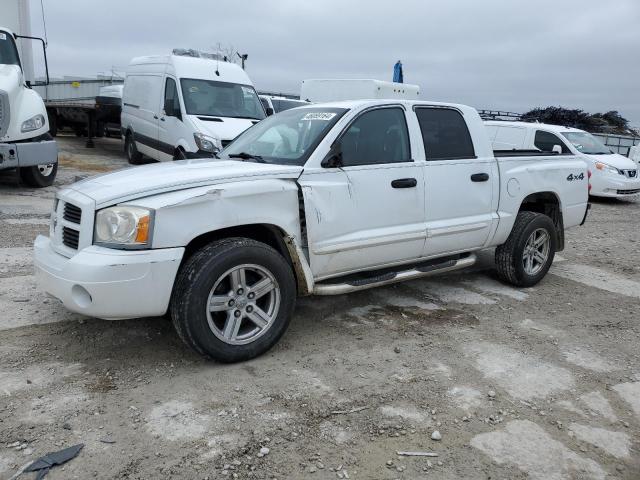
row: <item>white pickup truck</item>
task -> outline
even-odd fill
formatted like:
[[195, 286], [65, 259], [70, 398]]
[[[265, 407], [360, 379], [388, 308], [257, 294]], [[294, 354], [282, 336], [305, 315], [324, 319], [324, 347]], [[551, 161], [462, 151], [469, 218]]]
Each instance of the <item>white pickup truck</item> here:
[[546, 275], [556, 252], [564, 248], [564, 229], [584, 223], [588, 207], [588, 173], [585, 162], [573, 156], [512, 151], [494, 153], [477, 111], [464, 105], [397, 100], [366, 100], [303, 106], [268, 117], [242, 134], [215, 159], [187, 160], [137, 167], [84, 180], [56, 193], [49, 238], [41, 235], [35, 240], [35, 264], [40, 288], [61, 300], [68, 309], [105, 320], [170, 314], [180, 338], [201, 354], [226, 362], [245, 360], [263, 353], [278, 341], [291, 319], [298, 295], [334, 295], [463, 268], [474, 264], [477, 251], [495, 246], [496, 269], [503, 280], [522, 287], [534, 285]]

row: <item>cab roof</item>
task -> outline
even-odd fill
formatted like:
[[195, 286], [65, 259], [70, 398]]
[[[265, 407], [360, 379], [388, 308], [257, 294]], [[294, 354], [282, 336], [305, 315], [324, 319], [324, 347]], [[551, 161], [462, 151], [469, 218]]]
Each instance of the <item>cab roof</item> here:
[[150, 71], [156, 71], [160, 65], [172, 65], [176, 71], [166, 73], [173, 73], [179, 78], [192, 78], [203, 79], [247, 85], [253, 85], [251, 80], [244, 70], [236, 64], [219, 60], [170, 54], [172, 55], [160, 55], [136, 57], [131, 60], [127, 69], [127, 73], [132, 72], [141, 73], [148, 67]]
[[576, 128], [550, 124], [529, 122], [513, 121], [488, 120], [484, 122], [486, 125], [519, 127], [523, 128], [532, 129], [542, 130], [555, 133], [572, 132], [586, 132]]

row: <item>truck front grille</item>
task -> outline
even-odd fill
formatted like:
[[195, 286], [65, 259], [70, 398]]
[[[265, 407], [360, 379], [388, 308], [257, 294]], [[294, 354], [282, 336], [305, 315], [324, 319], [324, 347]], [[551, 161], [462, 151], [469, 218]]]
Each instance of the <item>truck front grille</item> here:
[[82, 210], [78, 207], [70, 203], [65, 203], [64, 207], [63, 216], [64, 219], [72, 223], [79, 224], [81, 223], [82, 214]]
[[640, 193], [640, 189], [631, 189], [627, 190], [617, 190], [617, 194], [624, 195], [633, 195], [638, 194]]
[[10, 118], [9, 101], [7, 93], [1, 90], [0, 91], [0, 137], [3, 137], [5, 135], [9, 125]]
[[79, 231], [65, 226], [63, 227], [62, 236], [63, 244], [68, 247], [77, 250], [79, 243], [79, 238], [80, 234]]

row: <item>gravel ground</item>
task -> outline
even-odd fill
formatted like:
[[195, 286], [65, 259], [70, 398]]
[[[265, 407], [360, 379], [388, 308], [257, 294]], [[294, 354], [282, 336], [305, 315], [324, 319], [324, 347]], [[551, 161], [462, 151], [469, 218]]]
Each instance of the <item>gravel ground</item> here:
[[[180, 343], [169, 322], [161, 318], [108, 322], [74, 315], [34, 288], [30, 249], [35, 235], [47, 232], [50, 203], [56, 188], [88, 174], [125, 167], [119, 139], [97, 139], [95, 150], [85, 149], [83, 139], [59, 137], [62, 160], [56, 187], [36, 191], [17, 186], [13, 173], [0, 173], [0, 479], [10, 478], [21, 466], [46, 453], [84, 442], [85, 446], [77, 458], [50, 471], [48, 479], [170, 478], [191, 479], [245, 478], [390, 479], [640, 479], [640, 362], [638, 356], [640, 297], [640, 270], [637, 261], [640, 238], [640, 201], [595, 201], [586, 226], [568, 231], [567, 246], [544, 281], [533, 289], [517, 290], [495, 281], [489, 251], [479, 266], [467, 272], [332, 298], [300, 299], [290, 329], [276, 348], [256, 360], [236, 365], [220, 365], [203, 360]], [[435, 453], [434, 457], [397, 455], [402, 451]]]

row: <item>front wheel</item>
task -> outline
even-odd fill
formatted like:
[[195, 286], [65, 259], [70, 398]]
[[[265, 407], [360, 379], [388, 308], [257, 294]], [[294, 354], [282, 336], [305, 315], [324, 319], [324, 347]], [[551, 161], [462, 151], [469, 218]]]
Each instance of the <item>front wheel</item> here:
[[19, 168], [19, 175], [22, 182], [28, 186], [37, 188], [41, 188], [51, 186], [55, 179], [57, 173], [58, 165], [56, 162], [51, 164], [46, 164], [28, 167]]
[[189, 258], [178, 274], [171, 301], [171, 315], [177, 333], [184, 342], [200, 354], [222, 362], [236, 362], [250, 359], [264, 353], [277, 343], [289, 324], [295, 304], [296, 294], [296, 285], [291, 266], [278, 252], [269, 246], [249, 239], [233, 238], [214, 242], [204, 247]]
[[498, 276], [504, 281], [519, 287], [530, 287], [538, 283], [547, 273], [553, 261], [557, 246], [557, 237], [554, 223], [547, 215], [534, 212], [524, 211], [518, 213], [512, 230], [506, 242], [495, 249], [495, 260]]

